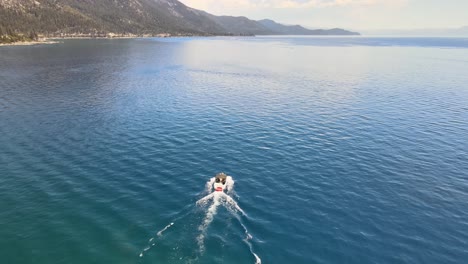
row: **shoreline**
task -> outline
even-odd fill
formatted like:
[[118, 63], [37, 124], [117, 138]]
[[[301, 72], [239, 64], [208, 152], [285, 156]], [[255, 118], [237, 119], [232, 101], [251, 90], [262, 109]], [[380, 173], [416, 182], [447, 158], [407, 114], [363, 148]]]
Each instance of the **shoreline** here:
[[[79, 35], [75, 36], [53, 36], [47, 37], [41, 36], [41, 40], [33, 41], [23, 41], [8, 43], [0, 43], [0, 47], [7, 46], [28, 46], [48, 44], [57, 44], [64, 43], [59, 40], [87, 39], [91, 40], [94, 39], [136, 39], [159, 38], [173, 38], [196, 37], [255, 37], [258, 35], [209, 35], [179, 34], [159, 34], [157, 35], [126, 35], [96, 36]], [[321, 36], [330, 37], [329, 35], [306, 35], [309, 36]], [[337, 35], [337, 37], [350, 36], [352, 35]], [[264, 36], [272, 36], [270, 35], [261, 35]], [[277, 36], [282, 36], [281, 34]]]
[[[43, 38], [43, 40], [35, 41], [23, 41], [8, 43], [0, 43], [0, 47], [5, 46], [28, 46], [46, 44], [56, 44], [63, 43], [59, 41], [62, 40], [85, 39], [116, 39], [135, 39], [158, 38], [166, 38], [189, 37], [240, 37], [236, 35], [179, 35], [175, 35], [163, 34], [165, 35], [147, 36], [114, 36], [110, 37], [102, 36], [94, 36], [96, 37], [88, 36], [73, 36], [55, 37], [51, 37]], [[252, 35], [248, 37], [253, 37]]]
[[42, 41], [23, 41], [8, 43], [0, 43], [0, 47], [5, 46], [30, 46], [34, 45], [51, 44], [56, 44], [63, 43], [59, 41], [61, 40], [65, 40], [82, 39], [86, 40], [99, 39], [135, 39], [158, 38], [164, 38], [187, 37], [202, 37], [200, 36], [130, 36], [108, 37], [89, 37], [83, 36], [81, 37], [54, 37], [46, 38], [46, 39]]
[[24, 41], [8, 43], [0, 43], [0, 47], [5, 46], [29, 46], [47, 44], [56, 44], [60, 43], [60, 42], [47, 39], [48, 40], [34, 41]]

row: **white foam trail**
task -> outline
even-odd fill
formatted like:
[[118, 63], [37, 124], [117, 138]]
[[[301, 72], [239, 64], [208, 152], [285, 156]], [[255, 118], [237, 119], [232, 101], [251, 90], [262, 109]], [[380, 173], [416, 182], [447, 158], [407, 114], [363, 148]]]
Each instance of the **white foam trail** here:
[[208, 181], [207, 182], [205, 186], [205, 193], [209, 194], [210, 193], [211, 193], [213, 186], [213, 185], [215, 181], [215, 177], [213, 177]]
[[243, 228], [246, 235], [246, 237], [244, 240], [244, 241], [248, 246], [251, 253], [255, 257], [256, 261], [255, 264], [261, 264], [261, 258], [254, 252], [252, 243], [249, 241], [253, 239], [253, 237], [248, 231], [247, 227], [245, 226], [240, 218], [236, 216], [236, 217], [239, 221], [239, 222]]
[[155, 237], [161, 237], [166, 230], [173, 226], [175, 222], [184, 217], [191, 211], [187, 212], [178, 217], [169, 224], [162, 229], [158, 231], [154, 237], [150, 238], [145, 249], [143, 249], [139, 255], [139, 257], [143, 257], [145, 252], [147, 251], [156, 245], [156, 242], [153, 241], [157, 238]]
[[200, 233], [197, 239], [201, 255], [205, 249], [204, 241], [206, 234], [207, 229], [210, 224], [213, 220], [217, 212], [217, 208], [221, 205], [224, 205], [233, 216], [237, 219], [244, 230], [246, 237], [244, 241], [248, 246], [251, 253], [255, 258], [255, 264], [261, 264], [261, 258], [254, 252], [252, 244], [250, 241], [254, 238], [248, 231], [247, 227], [244, 224], [238, 212], [242, 215], [246, 216], [245, 212], [241, 209], [233, 198], [226, 194], [222, 192], [214, 192], [197, 201], [196, 205], [206, 205], [210, 199], [213, 199], [213, 203], [209, 207], [206, 212], [205, 218], [199, 228]]
[[150, 249], [152, 247], [150, 246], [147, 247], [141, 252], [139, 256], [140, 258], [143, 257], [144, 253]]
[[196, 204], [201, 206], [206, 205], [208, 201], [214, 197], [214, 193], [212, 193], [202, 198], [196, 202]]
[[[167, 230], [169, 228], [175, 224], [172, 222], [170, 224], [165, 227], [161, 230], [157, 232], [157, 236], [161, 236], [163, 232]], [[151, 240], [150, 238], [150, 242], [154, 239], [153, 237]]]
[[[148, 241], [148, 245], [139, 255], [140, 258], [143, 257], [144, 253], [153, 247], [157, 243], [153, 243], [155, 237], [153, 237]], [[156, 235], [159, 237], [161, 237], [163, 233], [164, 232], [172, 226], [174, 225], [174, 222], [172, 222], [169, 224], [159, 231], [158, 231]]]
[[[234, 199], [227, 194], [234, 194], [234, 181], [231, 176], [227, 176], [226, 181], [226, 186], [225, 188], [227, 193], [221, 192], [212, 192], [211, 194], [207, 195], [196, 202], [197, 205], [202, 206], [206, 206], [211, 199], [213, 202], [208, 208], [204, 219], [202, 223], [198, 229], [200, 233], [197, 238], [197, 242], [199, 246], [199, 250], [202, 255], [205, 249], [204, 242], [207, 230], [214, 218], [220, 205], [224, 205], [232, 215], [236, 217], [243, 228], [246, 235], [246, 237], [244, 241], [248, 246], [251, 253], [255, 258], [255, 264], [261, 264], [261, 260], [259, 256], [253, 251], [253, 247], [250, 241], [253, 237], [248, 231], [246, 227], [243, 223], [238, 213], [241, 213], [241, 215], [246, 215], [244, 211], [240, 207]], [[206, 189], [211, 191], [215, 178], [211, 178], [206, 185]]]
[[230, 196], [228, 195], [235, 195], [234, 188], [235, 181], [234, 180], [231, 176], [227, 176], [226, 183], [226, 192], [227, 194], [222, 193], [222, 198], [224, 198], [225, 203], [226, 207], [231, 214], [236, 217], [240, 224], [244, 230], [246, 237], [244, 241], [248, 246], [251, 253], [255, 258], [255, 264], [261, 264], [261, 258], [254, 252], [252, 243], [249, 241], [253, 239], [253, 236], [249, 233], [247, 228], [242, 221], [241, 217], [236, 213], [239, 212], [243, 215], [246, 216], [246, 214], [240, 207], [234, 199]]
[[204, 244], [204, 240], [206, 232], [207, 229], [209, 225], [213, 220], [215, 215], [216, 215], [218, 206], [221, 204], [221, 198], [224, 193], [220, 192], [215, 192], [197, 201], [197, 204], [203, 204], [211, 198], [213, 198], [213, 204], [208, 208], [204, 219], [202, 223], [199, 227], [198, 229], [200, 232], [199, 236], [197, 238], [197, 242], [199, 246], [200, 252], [203, 253], [205, 248]]
[[[234, 188], [234, 184], [235, 182], [231, 176], [227, 176], [225, 187], [226, 193], [222, 192], [213, 191], [213, 185], [215, 181], [215, 177], [209, 179], [206, 184], [205, 189], [206, 196], [200, 199], [196, 203], [197, 206], [205, 206], [212, 200], [212, 204], [207, 209], [203, 221], [197, 229], [201, 232], [197, 237], [197, 242], [199, 246], [200, 255], [204, 253], [205, 247], [204, 242], [207, 230], [217, 213], [217, 209], [221, 205], [225, 206], [228, 211], [237, 219], [244, 230], [246, 237], [244, 241], [248, 246], [251, 253], [255, 258], [255, 264], [261, 264], [261, 259], [253, 250], [252, 242], [250, 242], [253, 238], [242, 221], [241, 216], [242, 215], [246, 216], [246, 214], [229, 194], [235, 195]], [[173, 226], [175, 222], [186, 215], [187, 213], [179, 217], [159, 231], [157, 232], [156, 236], [151, 238], [148, 242], [148, 246], [140, 253], [139, 257], [143, 257], [145, 252], [149, 250], [157, 244], [154, 241], [156, 237], [161, 237], [166, 230]]]
[[258, 256], [258, 255], [252, 252], [252, 253], [256, 259], [256, 260], [255, 264], [261, 264], [261, 260]]
[[[236, 212], [237, 211], [243, 214], [244, 215], [246, 215], [244, 211], [240, 208], [233, 198], [232, 199], [229, 195], [222, 193], [222, 195], [225, 200], [226, 208], [232, 213], [230, 214], [235, 214]], [[235, 210], [231, 209], [234, 208]]]
[[234, 184], [235, 182], [231, 176], [227, 176], [226, 181], [226, 191], [229, 195], [230, 194], [232, 193], [234, 188]]

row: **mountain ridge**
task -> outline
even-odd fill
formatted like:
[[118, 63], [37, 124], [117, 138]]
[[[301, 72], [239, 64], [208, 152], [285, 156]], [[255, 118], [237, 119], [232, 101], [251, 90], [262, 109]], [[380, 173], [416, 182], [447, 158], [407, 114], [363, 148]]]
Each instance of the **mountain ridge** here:
[[257, 21], [267, 28], [281, 35], [360, 35], [359, 33], [337, 28], [329, 29], [308, 29], [299, 25], [286, 25], [278, 23], [270, 19], [265, 19]]
[[[259, 21], [252, 20], [246, 17], [217, 16], [187, 6], [177, 0], [42, 0], [0, 0], [0, 35], [10, 32], [17, 34], [40, 34], [46, 36], [100, 36], [115, 35], [142, 36], [147, 35], [152, 36], [160, 34], [171, 35], [264, 35], [287, 34], [287, 28], [291, 29], [289, 33], [302, 32], [296, 28], [283, 25], [273, 21], [280, 31]], [[330, 31], [324, 30], [309, 30], [301, 27], [306, 35], [326, 35], [330, 34], [347, 35], [355, 33], [343, 30]]]

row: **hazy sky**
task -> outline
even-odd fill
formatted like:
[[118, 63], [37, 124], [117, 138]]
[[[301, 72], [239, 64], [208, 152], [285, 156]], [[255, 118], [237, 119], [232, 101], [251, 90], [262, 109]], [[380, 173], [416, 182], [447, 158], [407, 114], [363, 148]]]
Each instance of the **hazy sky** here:
[[181, 0], [185, 5], [204, 10], [217, 15], [223, 15], [246, 16], [252, 19], [270, 18], [286, 24], [299, 24], [309, 27], [325, 28], [336, 27], [351, 29], [403, 29], [426, 28], [448, 28], [468, 26], [468, 0]]

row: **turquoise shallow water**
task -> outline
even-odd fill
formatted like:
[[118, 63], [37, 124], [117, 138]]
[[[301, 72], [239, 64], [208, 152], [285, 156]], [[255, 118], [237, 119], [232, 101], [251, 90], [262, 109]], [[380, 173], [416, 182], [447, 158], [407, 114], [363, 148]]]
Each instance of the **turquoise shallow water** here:
[[[463, 263], [468, 257], [468, 39], [446, 38], [349, 38], [259, 37], [255, 38], [202, 38], [111, 40], [68, 40], [56, 45], [0, 48], [0, 263], [255, 263], [254, 252], [266, 263]], [[194, 203], [206, 194], [205, 184], [216, 172], [227, 172], [235, 181], [233, 197], [245, 215], [222, 204], [215, 212]], [[203, 227], [206, 217], [211, 215], [213, 220]], [[198, 240], [203, 232], [203, 251]]]

